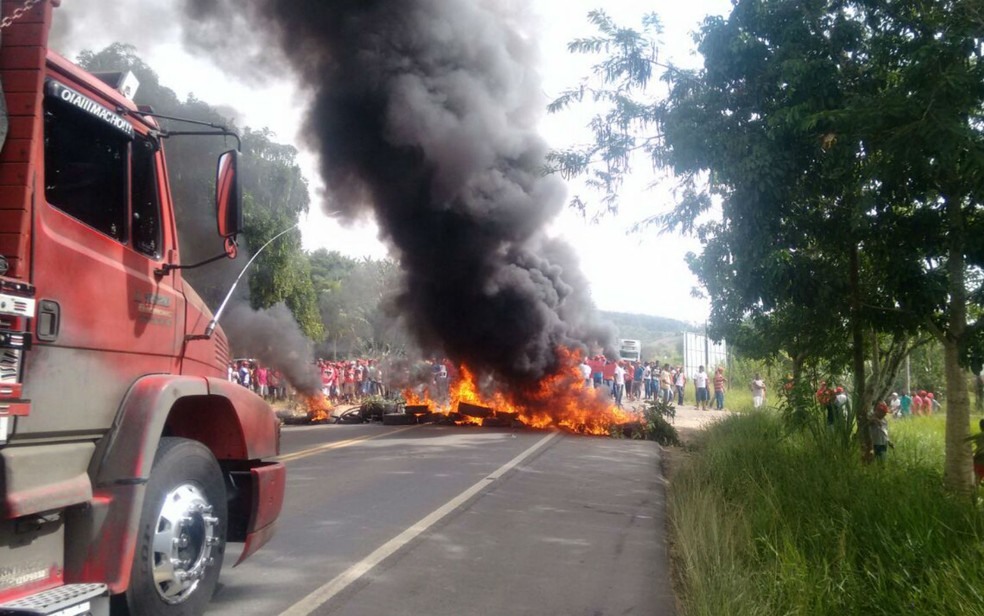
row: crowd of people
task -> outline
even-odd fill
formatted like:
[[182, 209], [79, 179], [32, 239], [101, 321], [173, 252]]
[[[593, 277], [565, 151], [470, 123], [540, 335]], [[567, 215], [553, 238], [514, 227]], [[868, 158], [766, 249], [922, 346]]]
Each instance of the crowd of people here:
[[[313, 367], [320, 380], [320, 391], [331, 404], [358, 404], [373, 396], [389, 396], [392, 392], [399, 392], [405, 389], [411, 390], [422, 398], [429, 398], [439, 402], [448, 400], [449, 386], [459, 373], [448, 359], [409, 360], [404, 358], [386, 361], [363, 357], [354, 359], [337, 360], [317, 359]], [[271, 402], [292, 399], [295, 391], [279, 370], [275, 370], [254, 359], [239, 359], [228, 363], [228, 380], [240, 384]]]
[[[683, 367], [652, 361], [611, 360], [601, 355], [582, 359], [580, 367], [581, 374], [587, 387], [608, 389], [618, 407], [622, 407], [623, 401], [661, 401], [665, 403], [675, 402], [679, 405], [684, 405], [686, 396], [686, 385], [689, 379]], [[724, 396], [728, 381], [724, 374], [724, 367], [718, 367], [712, 379], [702, 365], [693, 376], [695, 405], [700, 409], [708, 409], [711, 402], [709, 386], [713, 385], [714, 407], [719, 410], [724, 409]]]
[[381, 396], [386, 394], [386, 388], [383, 379], [383, 369], [376, 360], [363, 358], [340, 361], [331, 361], [319, 358], [316, 363], [321, 377], [322, 392], [328, 400], [334, 404], [341, 403], [354, 404], [369, 396]]
[[[928, 416], [942, 408], [933, 391], [919, 390], [914, 392], [904, 392], [901, 396], [896, 392], [892, 392], [887, 401], [883, 400], [878, 401], [868, 416], [868, 425], [875, 459], [880, 461], [884, 459], [889, 448], [893, 447], [889, 434], [888, 418], [904, 419], [914, 416]], [[850, 398], [844, 388], [840, 386], [828, 385], [825, 381], [821, 381], [815, 395], [818, 404], [826, 410], [828, 428], [833, 426], [842, 418], [847, 421], [851, 415]], [[984, 441], [982, 441], [981, 459], [984, 463]]]
[[897, 393], [893, 392], [888, 403], [889, 409], [894, 417], [899, 418], [914, 416], [930, 415], [942, 408], [940, 404], [936, 399], [934, 393], [923, 390], [910, 393], [904, 392], [901, 396]]
[[255, 360], [249, 359], [230, 361], [227, 367], [228, 380], [240, 384], [268, 401], [274, 401], [287, 400], [289, 393], [289, 384], [280, 371], [268, 367]]

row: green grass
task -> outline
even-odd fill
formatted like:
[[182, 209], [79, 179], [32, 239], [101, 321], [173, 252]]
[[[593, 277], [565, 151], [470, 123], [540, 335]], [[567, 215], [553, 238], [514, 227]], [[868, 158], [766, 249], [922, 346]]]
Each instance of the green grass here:
[[[725, 396], [725, 408], [734, 412], [748, 412], [753, 410], [752, 392], [747, 388], [736, 388], [726, 391]], [[767, 397], [766, 403], [767, 405], [771, 402]], [[713, 399], [713, 391], [712, 393], [712, 401]]]
[[820, 444], [803, 435], [784, 435], [778, 417], [771, 413], [748, 413], [727, 418], [702, 435], [691, 463], [675, 475], [670, 496], [670, 522], [674, 540], [674, 552], [686, 615], [843, 615], [902, 614], [970, 616], [984, 614], [984, 516], [976, 505], [948, 497], [941, 488], [942, 417], [932, 417], [892, 422], [890, 430], [896, 446], [884, 464], [861, 465], [856, 451]]

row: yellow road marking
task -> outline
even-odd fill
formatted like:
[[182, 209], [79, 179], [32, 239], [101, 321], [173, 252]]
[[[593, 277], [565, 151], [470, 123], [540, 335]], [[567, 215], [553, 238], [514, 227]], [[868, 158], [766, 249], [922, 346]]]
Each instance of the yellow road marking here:
[[313, 455], [330, 450], [343, 448], [358, 443], [378, 438], [395, 434], [416, 428], [419, 426], [411, 426], [384, 433], [361, 437], [330, 443], [288, 454], [282, 455], [272, 459], [281, 462], [286, 462], [295, 460]]

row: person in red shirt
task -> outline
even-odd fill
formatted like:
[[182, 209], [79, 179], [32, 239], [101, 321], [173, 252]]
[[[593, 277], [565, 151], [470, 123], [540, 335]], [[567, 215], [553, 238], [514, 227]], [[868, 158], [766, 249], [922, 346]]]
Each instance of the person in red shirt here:
[[258, 365], [255, 371], [257, 386], [257, 392], [259, 396], [265, 399], [269, 398], [269, 372], [265, 365]]
[[816, 400], [819, 405], [826, 410], [826, 418], [828, 426], [832, 426], [835, 421], [833, 404], [835, 393], [832, 389], [828, 387], [826, 381], [821, 381], [818, 389], [816, 392]]
[[599, 388], [601, 386], [603, 378], [603, 373], [604, 365], [603, 360], [600, 356], [596, 356], [588, 362], [592, 372], [592, 382], [595, 389]]
[[330, 399], [334, 398], [333, 391], [335, 384], [334, 382], [335, 378], [335, 368], [329, 363], [325, 363], [322, 367], [322, 391], [325, 396]]
[[355, 371], [356, 365], [353, 360], [344, 370], [343, 389], [343, 397], [347, 403], [353, 403], [355, 399]]
[[913, 397], [912, 401], [913, 415], [922, 415], [924, 412], [924, 400], [923, 395], [926, 393], [923, 391], [918, 391]]
[[606, 385], [611, 393], [613, 391], [616, 362], [606, 360], [602, 372], [605, 385]]
[[724, 371], [723, 367], [718, 366], [713, 381], [714, 383], [716, 410], [723, 410], [724, 406], [724, 398], [725, 388], [728, 381], [723, 373]]

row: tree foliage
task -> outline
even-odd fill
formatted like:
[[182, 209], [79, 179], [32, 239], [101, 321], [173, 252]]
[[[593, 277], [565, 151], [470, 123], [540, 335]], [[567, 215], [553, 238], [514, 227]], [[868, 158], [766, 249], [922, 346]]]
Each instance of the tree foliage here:
[[405, 355], [412, 346], [410, 335], [388, 300], [401, 279], [398, 265], [390, 260], [354, 259], [333, 251], [319, 249], [310, 254], [312, 277], [317, 294], [321, 318], [326, 328], [325, 342], [317, 349], [322, 357], [343, 358], [356, 356]]
[[[851, 358], [860, 408], [865, 409], [893, 380], [905, 355], [927, 330], [938, 337], [944, 348], [949, 403], [947, 484], [962, 492], [971, 485], [967, 432], [966, 367], [979, 347], [982, 255], [981, 228], [984, 179], [984, 47], [976, 3], [951, 1], [903, 3], [886, 0], [736, 0], [729, 16], [707, 18], [695, 38], [705, 64], [698, 70], [662, 69], [666, 95], [657, 98], [646, 88], [653, 76], [646, 67], [659, 67], [657, 48], [645, 34], [657, 20], [648, 17], [640, 35], [616, 26], [600, 11], [590, 15], [599, 37], [572, 42], [571, 51], [606, 54], [605, 60], [595, 66], [594, 81], [564, 94], [552, 107], [556, 111], [588, 94], [610, 105], [592, 124], [596, 142], [552, 156], [555, 168], [566, 174], [593, 174], [610, 209], [633, 151], [645, 151], [656, 166], [671, 169], [680, 179], [676, 208], [653, 216], [662, 229], [697, 233], [704, 250], [689, 261], [712, 301], [712, 330], [763, 356], [782, 350], [795, 358]], [[859, 434], [864, 437], [864, 413], [859, 413]], [[865, 357], [873, 380], [866, 387]]]

